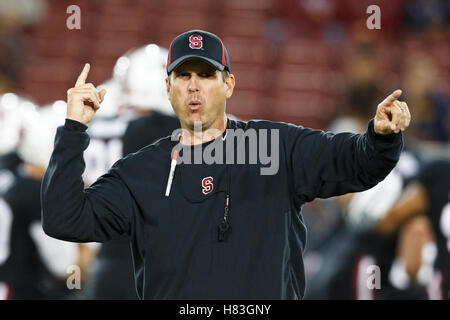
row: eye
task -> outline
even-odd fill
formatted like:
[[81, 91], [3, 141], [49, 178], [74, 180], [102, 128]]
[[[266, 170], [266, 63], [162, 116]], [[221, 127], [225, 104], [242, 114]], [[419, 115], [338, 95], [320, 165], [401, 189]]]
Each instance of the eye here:
[[188, 73], [179, 73], [181, 74], [177, 74], [177, 77], [185, 78], [190, 76], [190, 74]]
[[214, 76], [214, 74], [210, 72], [203, 72], [205, 73], [200, 73], [200, 76], [204, 78], [209, 78]]

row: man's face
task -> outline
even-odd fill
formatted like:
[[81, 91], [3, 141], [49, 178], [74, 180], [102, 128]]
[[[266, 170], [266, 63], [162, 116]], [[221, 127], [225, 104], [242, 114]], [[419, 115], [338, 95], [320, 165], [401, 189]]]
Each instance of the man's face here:
[[234, 78], [231, 74], [224, 82], [221, 72], [201, 60], [192, 60], [184, 63], [174, 70], [166, 80], [167, 90], [168, 96], [174, 110], [180, 121], [182, 127], [194, 130], [194, 123], [200, 121], [202, 124], [202, 129], [206, 130], [217, 125], [221, 121], [223, 121], [226, 107], [226, 99], [232, 96], [234, 85]]

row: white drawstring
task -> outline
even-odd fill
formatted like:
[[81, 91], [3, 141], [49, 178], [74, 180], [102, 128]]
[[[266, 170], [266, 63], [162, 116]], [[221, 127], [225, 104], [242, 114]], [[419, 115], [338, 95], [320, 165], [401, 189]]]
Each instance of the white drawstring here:
[[169, 196], [173, 179], [176, 165], [177, 165], [178, 150], [176, 149], [175, 148], [172, 158], [171, 163], [169, 176], [165, 194], [166, 198], [167, 197]]

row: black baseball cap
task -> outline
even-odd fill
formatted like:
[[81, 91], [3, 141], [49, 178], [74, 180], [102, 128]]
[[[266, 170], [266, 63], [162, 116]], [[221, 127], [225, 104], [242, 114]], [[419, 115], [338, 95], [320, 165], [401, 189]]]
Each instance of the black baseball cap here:
[[170, 74], [173, 70], [184, 62], [189, 60], [198, 59], [203, 60], [215, 68], [221, 71], [226, 70], [230, 72], [230, 64], [227, 51], [221, 39], [212, 33], [200, 30], [192, 30], [181, 34], [174, 39], [170, 45], [167, 66], [167, 73]]

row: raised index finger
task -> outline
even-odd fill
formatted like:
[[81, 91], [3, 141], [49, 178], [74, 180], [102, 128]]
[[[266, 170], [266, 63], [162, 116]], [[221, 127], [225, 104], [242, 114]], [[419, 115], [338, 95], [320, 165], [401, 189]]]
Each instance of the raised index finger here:
[[84, 84], [87, 78], [90, 68], [90, 64], [88, 63], [86, 63], [82, 71], [78, 77], [76, 82], [75, 87], [80, 86]]
[[396, 100], [401, 96], [402, 92], [402, 90], [398, 89], [396, 90], [384, 100], [384, 103], [389, 104], [393, 103]]

